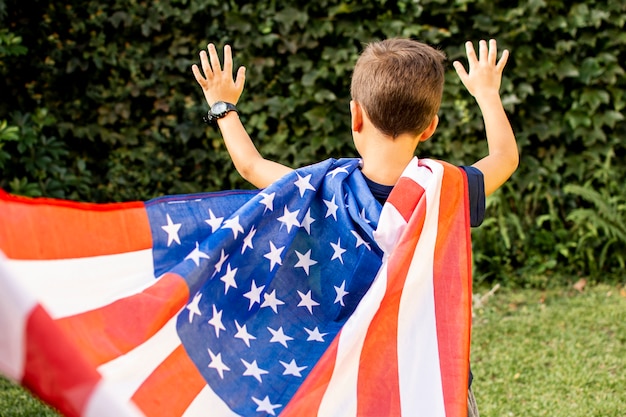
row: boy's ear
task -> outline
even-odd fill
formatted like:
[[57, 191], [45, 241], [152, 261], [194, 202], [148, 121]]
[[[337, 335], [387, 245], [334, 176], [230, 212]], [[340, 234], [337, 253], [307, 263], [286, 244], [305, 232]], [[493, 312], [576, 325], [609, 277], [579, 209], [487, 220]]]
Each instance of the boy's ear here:
[[429, 139], [434, 133], [438, 125], [439, 119], [438, 115], [435, 115], [428, 126], [422, 133], [419, 137], [419, 142], [423, 142]]
[[350, 101], [351, 123], [351, 129], [356, 132], [360, 132], [363, 126], [363, 110], [359, 103], [353, 100]]

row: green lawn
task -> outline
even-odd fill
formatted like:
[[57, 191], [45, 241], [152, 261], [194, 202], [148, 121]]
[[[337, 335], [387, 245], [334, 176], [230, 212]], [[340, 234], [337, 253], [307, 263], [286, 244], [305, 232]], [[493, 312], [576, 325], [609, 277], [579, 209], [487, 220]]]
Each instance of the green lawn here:
[[[579, 292], [573, 289], [544, 291], [499, 289], [475, 310], [473, 333], [472, 368], [474, 375], [474, 390], [482, 417], [531, 417], [535, 416], [568, 417], [626, 417], [626, 288], [618, 286], [599, 285]], [[55, 417], [55, 413], [35, 400], [23, 390], [0, 378], [0, 417], [36, 416]]]

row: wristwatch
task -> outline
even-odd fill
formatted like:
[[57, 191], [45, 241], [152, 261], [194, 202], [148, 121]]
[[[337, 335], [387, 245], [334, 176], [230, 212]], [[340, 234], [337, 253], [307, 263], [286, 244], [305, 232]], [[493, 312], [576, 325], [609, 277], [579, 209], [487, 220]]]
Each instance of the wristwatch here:
[[203, 117], [203, 121], [208, 124], [213, 126], [217, 126], [217, 120], [226, 116], [230, 111], [234, 111], [238, 113], [238, 110], [234, 104], [222, 101], [216, 101], [211, 107], [206, 116]]

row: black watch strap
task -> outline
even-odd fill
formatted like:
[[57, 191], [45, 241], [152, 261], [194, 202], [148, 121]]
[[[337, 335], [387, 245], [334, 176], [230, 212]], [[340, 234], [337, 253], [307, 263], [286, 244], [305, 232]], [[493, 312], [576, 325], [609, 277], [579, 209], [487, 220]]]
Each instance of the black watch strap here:
[[234, 104], [222, 101], [218, 101], [212, 105], [206, 116], [203, 117], [203, 121], [208, 124], [213, 126], [217, 126], [217, 120], [226, 116], [229, 112], [234, 111], [237, 113], [240, 113]]

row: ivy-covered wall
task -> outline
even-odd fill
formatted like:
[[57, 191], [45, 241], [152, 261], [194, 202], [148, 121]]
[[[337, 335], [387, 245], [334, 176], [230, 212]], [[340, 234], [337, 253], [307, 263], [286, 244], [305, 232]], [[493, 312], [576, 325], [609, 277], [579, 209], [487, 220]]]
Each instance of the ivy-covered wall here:
[[470, 164], [487, 152], [479, 109], [458, 80], [450, 62], [464, 58], [464, 41], [494, 38], [512, 54], [505, 71], [501, 92], [521, 149], [521, 166], [509, 182], [488, 200], [488, 219], [473, 232], [476, 281], [541, 286], [586, 277], [592, 280], [623, 280], [626, 257], [625, 122], [626, 3], [617, 0], [508, 2], [487, 0], [357, 1], [321, 0], [314, 2], [293, 0], [258, 2], [223, 0], [115, 1], [71, 0], [65, 2], [0, 0], [0, 188], [12, 193], [98, 202], [144, 200], [160, 195], [248, 187], [236, 174], [218, 133], [200, 122], [207, 106], [189, 68], [208, 42], [233, 45], [235, 64], [247, 66], [247, 84], [239, 106], [247, 129], [264, 155], [295, 167], [331, 157], [355, 156], [349, 129], [349, 86], [351, 70], [364, 42], [389, 37], [412, 37], [440, 47], [450, 57], [439, 131], [419, 148], [418, 155], [445, 159], [458, 164]]

